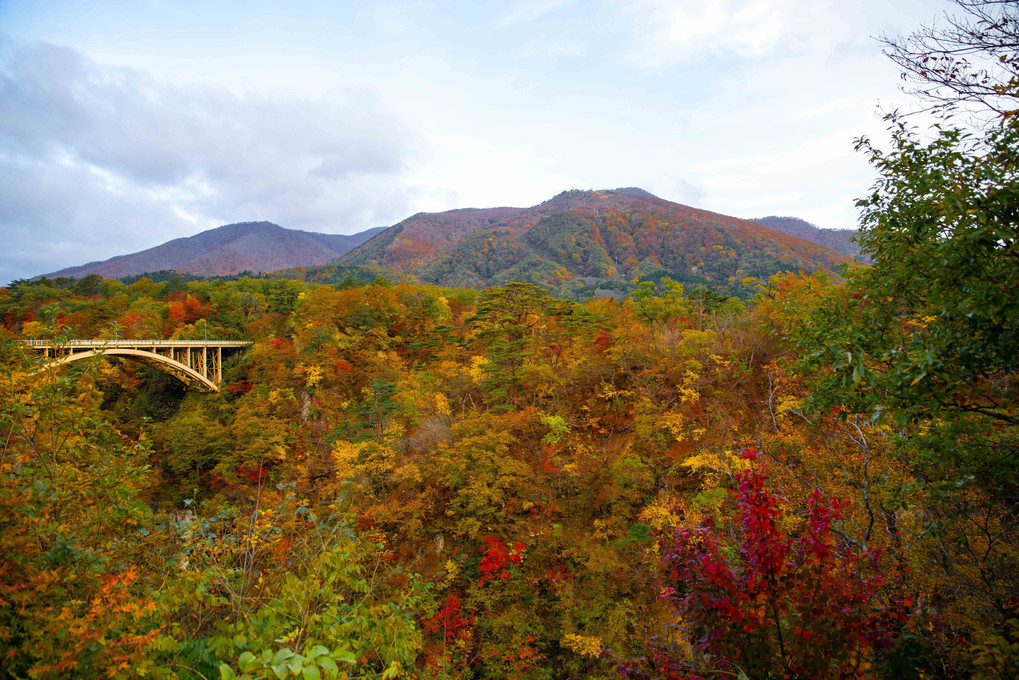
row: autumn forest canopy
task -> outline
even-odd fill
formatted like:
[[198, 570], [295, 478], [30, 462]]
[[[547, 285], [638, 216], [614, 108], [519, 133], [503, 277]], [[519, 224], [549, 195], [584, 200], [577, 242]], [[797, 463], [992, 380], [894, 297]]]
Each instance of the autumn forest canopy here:
[[[139, 278], [18, 281], [0, 292], [0, 674], [12, 678], [723, 678], [1019, 678], [1019, 253], [1019, 11], [1015, 2], [959, 2], [945, 22], [884, 43], [922, 104], [939, 115], [936, 127], [919, 126], [917, 117], [889, 114], [890, 144], [858, 140], [878, 179], [860, 200], [860, 244], [871, 263], [718, 282], [718, 286], [640, 274], [615, 297], [571, 298], [539, 278], [475, 288], [435, 284], [444, 266], [471, 286], [482, 261], [437, 260], [422, 284], [352, 275], [325, 282], [278, 277], [198, 280]], [[149, 366], [100, 356], [55, 369], [22, 342], [27, 339], [249, 339], [253, 346], [226, 361], [219, 393], [199, 394]], [[539, 247], [568, 256], [577, 222], [547, 232]]]

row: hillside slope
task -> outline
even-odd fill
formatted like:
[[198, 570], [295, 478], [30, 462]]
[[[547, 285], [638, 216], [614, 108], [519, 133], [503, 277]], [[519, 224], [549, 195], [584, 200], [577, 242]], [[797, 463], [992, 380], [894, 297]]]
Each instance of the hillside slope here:
[[751, 220], [771, 229], [825, 246], [852, 258], [863, 259], [860, 248], [856, 241], [857, 231], [853, 229], [842, 229], [822, 228], [796, 217], [774, 216], [769, 216]]
[[412, 274], [427, 282], [445, 285], [480, 287], [514, 280], [531, 281], [570, 295], [582, 290], [620, 290], [637, 278], [669, 277], [688, 284], [733, 290], [744, 277], [766, 278], [780, 270], [832, 269], [848, 259], [828, 248], [751, 222], [666, 201], [634, 187], [607, 191], [567, 191], [531, 208], [501, 208], [414, 215], [337, 259], [340, 264], [387, 268], [401, 274]]

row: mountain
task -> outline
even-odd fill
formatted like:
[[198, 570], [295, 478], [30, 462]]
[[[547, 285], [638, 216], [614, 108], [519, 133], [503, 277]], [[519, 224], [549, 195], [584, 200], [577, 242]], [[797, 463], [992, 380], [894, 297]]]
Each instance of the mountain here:
[[755, 218], [753, 221], [780, 232], [801, 238], [828, 247], [852, 258], [863, 259], [860, 248], [855, 239], [858, 231], [851, 229], [841, 229], [821, 228], [807, 221], [793, 217], [770, 216], [761, 218]]
[[470, 209], [413, 215], [337, 259], [337, 264], [383, 268], [441, 285], [478, 287], [515, 281], [531, 281], [568, 295], [627, 290], [637, 278], [659, 279], [666, 276], [689, 285], [701, 285], [735, 294], [743, 277], [765, 279], [780, 270], [832, 269], [849, 259], [824, 246], [780, 232], [753, 221], [739, 219], [663, 200], [639, 188], [598, 191], [567, 191], [531, 208]]
[[350, 235], [325, 234], [286, 229], [270, 222], [245, 222], [226, 225], [202, 232], [194, 236], [176, 239], [147, 250], [57, 271], [44, 275], [50, 278], [65, 277], [79, 278], [94, 273], [107, 278], [115, 278], [163, 270], [169, 270], [206, 276], [223, 276], [248, 271], [257, 273], [326, 263], [360, 245], [385, 228], [377, 228]]

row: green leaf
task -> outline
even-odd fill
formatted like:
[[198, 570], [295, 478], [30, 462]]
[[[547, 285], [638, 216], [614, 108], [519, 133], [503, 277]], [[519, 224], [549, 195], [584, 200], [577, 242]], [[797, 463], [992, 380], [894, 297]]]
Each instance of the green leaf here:
[[239, 666], [242, 672], [248, 672], [254, 665], [257, 659], [254, 654], [249, 651], [245, 651], [238, 659]]
[[318, 662], [321, 667], [327, 671], [327, 675], [331, 677], [335, 676], [339, 674], [339, 670], [333, 658], [329, 656], [323, 656]]
[[306, 658], [311, 659], [315, 659], [321, 656], [329, 654], [329, 649], [323, 645], [316, 645], [306, 652]]
[[293, 674], [296, 675], [301, 672], [303, 666], [304, 658], [299, 654], [294, 654], [287, 663], [287, 665]]
[[272, 662], [275, 665], [283, 663], [286, 660], [294, 656], [294, 652], [288, 648], [284, 648], [279, 650], [275, 655]]
[[219, 667], [220, 674], [221, 680], [235, 680], [236, 676], [235, 673], [231, 667], [224, 663], [221, 663]]
[[302, 669], [302, 673], [305, 680], [320, 680], [321, 676], [319, 670], [317, 666], [307, 666]]
[[337, 661], [341, 661], [352, 664], [356, 663], [357, 659], [355, 655], [352, 651], [348, 650], [342, 650], [344, 651], [335, 652], [333, 655]]

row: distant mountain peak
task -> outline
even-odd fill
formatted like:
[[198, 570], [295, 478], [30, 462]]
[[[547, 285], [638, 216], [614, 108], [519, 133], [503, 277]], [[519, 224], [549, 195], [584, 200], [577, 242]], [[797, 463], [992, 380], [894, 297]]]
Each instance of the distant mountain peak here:
[[658, 198], [657, 196], [639, 187], [626, 187], [622, 188], [619, 188], [612, 190], [613, 192], [627, 195], [640, 196], [652, 198]]
[[95, 273], [110, 279], [165, 270], [207, 276], [222, 276], [248, 271], [257, 273], [324, 264], [331, 261], [367, 240], [383, 228], [378, 228], [352, 235], [327, 234], [287, 229], [266, 220], [232, 223], [204, 231], [189, 237], [181, 237], [142, 251], [60, 270], [44, 275], [50, 278], [67, 277], [81, 277]]
[[564, 199], [576, 199], [586, 197], [614, 195], [623, 195], [658, 199], [659, 197], [639, 187], [624, 187], [620, 188], [595, 190], [573, 189], [566, 190], [543, 202], [548, 203]]

